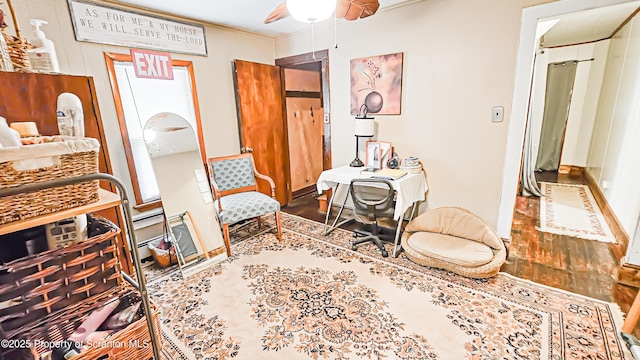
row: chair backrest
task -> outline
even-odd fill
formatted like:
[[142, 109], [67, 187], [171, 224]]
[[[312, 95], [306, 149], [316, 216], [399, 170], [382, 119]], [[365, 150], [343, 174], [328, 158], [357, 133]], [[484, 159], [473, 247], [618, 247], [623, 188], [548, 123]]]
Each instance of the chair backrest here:
[[395, 209], [394, 202], [394, 196], [395, 192], [393, 186], [388, 180], [380, 179], [372, 179], [366, 178], [364, 179], [355, 179], [351, 181], [349, 188], [353, 203], [355, 213], [361, 215], [365, 215], [371, 220], [382, 217], [392, 217]]
[[209, 164], [211, 168], [213, 179], [217, 185], [222, 197], [227, 192], [237, 192], [233, 190], [247, 191], [256, 190], [257, 186], [256, 184], [253, 160], [251, 154], [236, 155], [209, 159]]

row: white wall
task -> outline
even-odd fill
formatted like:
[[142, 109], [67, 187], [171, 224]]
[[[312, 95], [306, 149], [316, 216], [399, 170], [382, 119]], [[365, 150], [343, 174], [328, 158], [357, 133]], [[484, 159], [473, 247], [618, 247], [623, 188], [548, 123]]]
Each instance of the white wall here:
[[573, 60], [595, 59], [593, 61], [581, 62], [577, 65], [576, 74], [562, 152], [561, 165], [586, 166], [589, 145], [596, 113], [596, 106], [600, 91], [607, 55], [609, 40], [600, 42], [545, 50], [543, 54], [537, 53], [536, 58], [531, 102], [531, 108], [533, 159], [537, 157], [544, 110], [544, 105], [546, 93], [547, 67], [551, 63]]
[[[419, 156], [427, 172], [430, 189], [428, 199], [428, 208], [450, 205], [466, 207], [495, 225], [497, 220], [507, 123], [491, 123], [491, 106], [505, 106], [505, 119], [509, 118], [513, 87], [516, 49], [522, 6], [521, 1], [503, 0], [429, 0], [412, 5], [380, 12], [369, 18], [351, 22], [339, 21], [337, 27], [338, 50], [333, 48], [333, 27], [331, 23], [316, 25], [316, 49], [329, 49], [330, 74], [332, 150], [334, 167], [346, 164], [353, 159], [353, 118], [350, 114], [349, 75], [349, 59], [404, 51], [402, 115], [397, 116], [375, 116], [379, 126], [377, 139], [392, 142], [400, 157]], [[311, 52], [311, 33], [307, 31], [276, 39], [276, 58]]]
[[[587, 165], [590, 173], [603, 191], [608, 202], [625, 230], [633, 240], [640, 213], [640, 17], [636, 16], [611, 40], [601, 93]], [[636, 251], [640, 244], [634, 241], [628, 253]], [[640, 264], [640, 257], [630, 261]]]
[[[240, 152], [232, 72], [232, 59], [239, 59], [274, 64], [274, 39], [215, 26], [206, 26], [205, 31], [208, 53], [207, 57], [178, 54], [172, 54], [172, 58], [193, 61], [207, 155], [211, 157]], [[111, 160], [115, 176], [130, 184], [130, 180], [108, 75], [102, 52], [129, 53], [129, 48], [75, 41], [67, 0], [21, 0], [13, 2], [24, 37], [32, 38], [33, 32], [29, 23], [30, 17], [46, 20], [50, 23], [41, 28], [55, 44], [62, 73], [68, 74], [93, 76]], [[12, 24], [5, 30], [10, 34], [14, 34]], [[158, 112], [163, 111], [162, 104], [158, 104]], [[0, 6], [8, 14], [5, 4]], [[128, 186], [129, 193], [133, 194], [132, 187]]]

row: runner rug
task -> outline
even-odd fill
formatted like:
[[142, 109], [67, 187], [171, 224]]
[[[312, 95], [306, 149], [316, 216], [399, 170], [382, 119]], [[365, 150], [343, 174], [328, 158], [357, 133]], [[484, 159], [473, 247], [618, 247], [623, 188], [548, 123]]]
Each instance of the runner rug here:
[[584, 185], [541, 182], [541, 189], [544, 196], [540, 199], [540, 231], [590, 240], [616, 243], [615, 239], [588, 186]]
[[616, 305], [539, 285], [501, 273], [492, 279], [475, 280], [414, 264], [404, 257], [383, 259], [375, 246], [363, 245], [353, 252], [349, 245], [350, 233], [339, 229], [324, 238], [321, 224], [283, 213], [284, 240], [280, 243], [271, 229], [266, 228], [232, 246], [232, 257], [183, 281], [178, 273], [149, 275], [149, 290], [153, 301], [161, 308], [166, 357], [174, 359], [543, 359], [631, 359], [617, 336], [623, 316]]

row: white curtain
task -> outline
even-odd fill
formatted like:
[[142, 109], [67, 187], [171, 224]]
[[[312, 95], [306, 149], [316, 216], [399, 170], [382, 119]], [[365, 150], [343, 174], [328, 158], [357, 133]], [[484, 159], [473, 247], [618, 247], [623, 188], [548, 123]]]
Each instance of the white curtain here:
[[[535, 173], [535, 163], [533, 160], [533, 153], [534, 151], [532, 145], [533, 142], [532, 137], [532, 116], [531, 101], [529, 107], [527, 114], [523, 151], [523, 158], [521, 168], [520, 182], [522, 195], [542, 197], [542, 193], [536, 182]], [[530, 100], [533, 95], [532, 89], [535, 77], [535, 71], [533, 71], [532, 76], [530, 94]], [[537, 57], [537, 53], [534, 59], [533, 69], [535, 69], [535, 64]]]

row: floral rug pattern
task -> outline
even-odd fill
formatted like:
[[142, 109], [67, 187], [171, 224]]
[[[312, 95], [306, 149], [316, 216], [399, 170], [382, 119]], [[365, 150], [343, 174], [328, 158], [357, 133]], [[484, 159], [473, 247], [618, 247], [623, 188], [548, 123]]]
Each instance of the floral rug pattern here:
[[[272, 231], [262, 232], [232, 245], [232, 257], [183, 281], [178, 274], [155, 277], [148, 283], [152, 299], [161, 309], [164, 329], [186, 354], [184, 359], [277, 359], [300, 358], [327, 359], [551, 359], [631, 359], [617, 335], [623, 318], [615, 305], [542, 286], [503, 274], [490, 279], [476, 280], [414, 264], [404, 257], [382, 259], [374, 246], [363, 245], [353, 252], [349, 246], [350, 232], [339, 230], [323, 237], [321, 224], [283, 213], [284, 240], [279, 243]], [[262, 219], [269, 226], [270, 219]]]
[[381, 355], [381, 350], [392, 350], [398, 359], [416, 359], [437, 358], [425, 338], [419, 335], [402, 336], [403, 325], [390, 313], [385, 311], [388, 307], [375, 290], [361, 284], [357, 284], [357, 276], [352, 272], [332, 273], [321, 268], [271, 269], [267, 264], [255, 266], [245, 266], [244, 278], [254, 280], [250, 286], [255, 297], [250, 300], [253, 312], [251, 316], [260, 326], [268, 328], [263, 338], [264, 349], [277, 350], [294, 344], [300, 352], [314, 359], [323, 358], [328, 356], [344, 358], [346, 353], [354, 353], [358, 356], [368, 358]]

